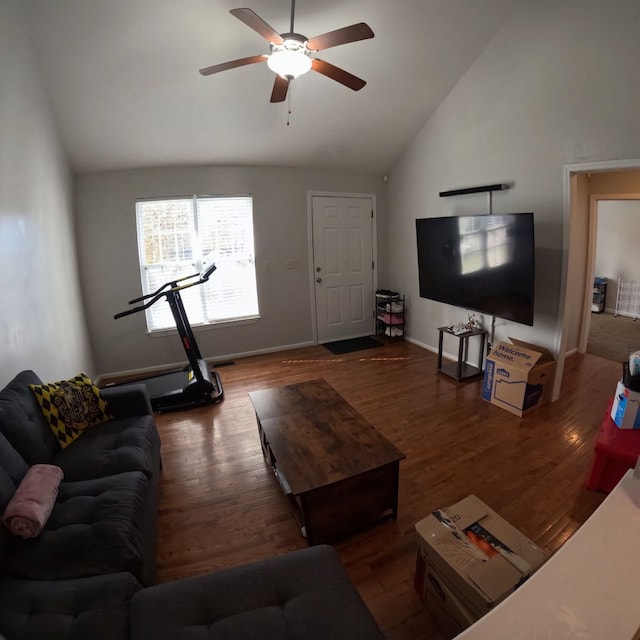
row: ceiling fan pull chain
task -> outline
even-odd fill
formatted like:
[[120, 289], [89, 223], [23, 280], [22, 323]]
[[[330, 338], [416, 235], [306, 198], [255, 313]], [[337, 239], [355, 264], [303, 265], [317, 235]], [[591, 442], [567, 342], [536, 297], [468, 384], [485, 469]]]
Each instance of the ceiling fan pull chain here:
[[286, 126], [290, 126], [290, 122], [292, 111], [292, 101], [293, 83], [291, 80], [289, 84], [288, 99], [288, 110]]
[[294, 33], [294, 25], [295, 5], [295, 0], [292, 0], [291, 7], [290, 29], [290, 33]]

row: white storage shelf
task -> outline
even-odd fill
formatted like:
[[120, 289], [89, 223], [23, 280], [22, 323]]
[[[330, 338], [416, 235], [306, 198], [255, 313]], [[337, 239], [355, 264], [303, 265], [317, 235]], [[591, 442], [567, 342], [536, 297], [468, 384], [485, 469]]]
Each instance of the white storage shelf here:
[[640, 317], [640, 281], [636, 280], [626, 280], [621, 277], [618, 280], [618, 284], [615, 313], [616, 316], [620, 315], [632, 317], [634, 320]]

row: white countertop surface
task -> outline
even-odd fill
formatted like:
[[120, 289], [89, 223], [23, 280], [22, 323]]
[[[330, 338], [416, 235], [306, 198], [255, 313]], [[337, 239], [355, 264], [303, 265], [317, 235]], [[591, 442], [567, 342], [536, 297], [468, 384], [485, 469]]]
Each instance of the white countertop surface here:
[[511, 640], [628, 640], [639, 638], [640, 620], [640, 480], [630, 469], [620, 482], [599, 507], [554, 556], [517, 590], [490, 612], [458, 636], [460, 640], [497, 640], [505, 637]]

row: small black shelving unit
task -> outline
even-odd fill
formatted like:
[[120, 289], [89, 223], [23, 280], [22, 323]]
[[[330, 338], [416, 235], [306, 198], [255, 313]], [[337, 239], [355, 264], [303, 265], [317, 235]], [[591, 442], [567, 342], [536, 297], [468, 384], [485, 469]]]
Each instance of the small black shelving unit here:
[[605, 307], [606, 292], [608, 279], [607, 278], [595, 277], [594, 280], [592, 301], [591, 310], [592, 312], [601, 313], [604, 311]]
[[405, 297], [396, 292], [376, 292], [376, 335], [384, 336], [390, 340], [402, 340], [404, 336], [405, 308]]
[[[459, 381], [470, 379], [483, 375], [484, 370], [483, 366], [486, 353], [487, 337], [488, 333], [487, 330], [474, 328], [468, 330], [463, 333], [456, 333], [449, 327], [438, 327], [439, 338], [437, 370]], [[451, 362], [443, 362], [443, 341], [444, 335], [449, 335], [458, 339], [458, 356], [457, 361]], [[477, 366], [472, 365], [464, 361], [464, 357], [469, 338], [478, 336], [481, 340], [478, 364]]]

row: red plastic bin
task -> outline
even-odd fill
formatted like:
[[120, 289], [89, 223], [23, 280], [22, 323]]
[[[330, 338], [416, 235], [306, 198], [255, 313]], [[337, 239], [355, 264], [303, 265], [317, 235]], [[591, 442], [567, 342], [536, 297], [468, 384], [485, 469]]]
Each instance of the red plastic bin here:
[[611, 401], [601, 426], [600, 431], [594, 449], [594, 455], [591, 467], [586, 482], [586, 488], [593, 490], [599, 490], [609, 493], [618, 483], [627, 470], [634, 467], [640, 455], [640, 430], [619, 429], [610, 416], [612, 401]]

